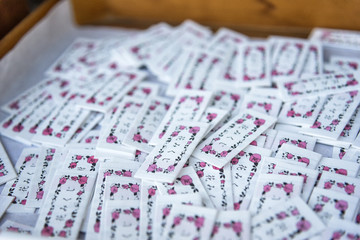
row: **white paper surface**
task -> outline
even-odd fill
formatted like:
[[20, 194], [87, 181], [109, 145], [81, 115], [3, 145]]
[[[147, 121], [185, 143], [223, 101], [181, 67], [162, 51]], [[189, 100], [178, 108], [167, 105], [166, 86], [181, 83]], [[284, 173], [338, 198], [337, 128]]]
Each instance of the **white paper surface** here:
[[[76, 37], [103, 38], [110, 38], [123, 37], [136, 31], [126, 29], [105, 27], [78, 27], [74, 25], [71, 9], [70, 1], [65, 0], [59, 2], [47, 15], [26, 34], [9, 53], [0, 60], [0, 105], [4, 104], [16, 96], [44, 78], [44, 73], [47, 69], [73, 41]], [[13, 164], [15, 164], [23, 148], [28, 146], [10, 139], [4, 136], [0, 136], [2, 142]], [[5, 213], [0, 222], [1, 226], [6, 220], [11, 220], [20, 223], [34, 226], [38, 216], [37, 214], [13, 214]], [[8, 115], [0, 110], [0, 122]], [[4, 185], [0, 185], [0, 193], [3, 189]]]
[[[114, 38], [134, 33], [134, 30], [118, 28], [102, 27], [78, 27], [73, 24], [70, 2], [65, 0], [60, 2], [36, 25], [27, 33], [7, 55], [0, 60], [0, 106], [27, 89], [44, 78], [43, 74], [49, 67], [73, 41], [76, 37], [103, 38], [109, 37]], [[5, 137], [0, 136], [2, 142], [10, 158], [14, 165], [25, 145]], [[36, 214], [12, 214], [6, 213], [0, 222], [0, 225], [7, 220], [11, 220], [20, 223], [34, 226], [38, 215]], [[332, 152], [331, 147], [320, 144], [316, 144], [315, 150], [326, 157], [330, 157]], [[325, 60], [333, 53], [339, 55], [345, 55], [349, 51], [330, 48], [325, 48]], [[5, 112], [0, 112], [0, 120], [2, 120], [7, 116]], [[4, 184], [0, 188], [0, 192], [2, 191]]]

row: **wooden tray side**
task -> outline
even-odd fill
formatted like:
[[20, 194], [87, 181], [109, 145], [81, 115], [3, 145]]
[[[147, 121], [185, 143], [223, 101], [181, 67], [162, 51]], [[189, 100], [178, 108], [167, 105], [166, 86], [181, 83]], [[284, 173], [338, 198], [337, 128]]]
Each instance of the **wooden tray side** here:
[[131, 1], [125, 0], [72, 0], [75, 14], [75, 18], [78, 24], [103, 24], [118, 25], [132, 27], [147, 27], [157, 22], [164, 21], [175, 25], [180, 23], [186, 19], [192, 19], [200, 23], [214, 28], [215, 29], [222, 26], [227, 27], [247, 33], [248, 32], [258, 35], [266, 35], [266, 33], [292, 35], [305, 35], [314, 27], [322, 27], [360, 30], [360, 0], [243, 0], [239, 1], [233, 0], [135, 0]]

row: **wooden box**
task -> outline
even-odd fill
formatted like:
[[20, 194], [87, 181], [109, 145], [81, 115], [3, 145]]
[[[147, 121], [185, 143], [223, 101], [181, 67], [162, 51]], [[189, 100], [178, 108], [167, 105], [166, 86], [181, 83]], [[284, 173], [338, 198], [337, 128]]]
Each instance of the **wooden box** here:
[[[210, 27], [214, 30], [220, 27], [227, 27], [250, 36], [263, 37], [270, 35], [282, 35], [300, 37], [307, 37], [313, 27], [323, 27], [356, 30], [360, 30], [360, 0], [131, 0], [68, 0], [72, 2], [75, 21], [81, 25], [108, 25], [135, 28], [146, 28], [153, 24], [164, 21], [175, 26], [188, 18]], [[48, 0], [26, 18], [5, 37], [0, 41], [0, 58], [4, 56], [31, 27], [35, 25], [59, 0]]]

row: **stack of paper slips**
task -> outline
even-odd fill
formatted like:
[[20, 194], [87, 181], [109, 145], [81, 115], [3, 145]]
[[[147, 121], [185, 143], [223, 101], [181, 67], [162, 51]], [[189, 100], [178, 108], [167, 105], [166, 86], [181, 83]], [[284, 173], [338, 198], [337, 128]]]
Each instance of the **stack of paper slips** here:
[[[75, 239], [81, 237], [87, 240], [116, 239], [360, 239], [360, 233], [360, 114], [360, 57], [333, 54], [329, 49], [350, 49], [360, 52], [360, 32], [325, 29], [315, 29], [308, 40], [274, 36], [261, 40], [254, 40], [244, 35], [222, 27], [214, 34], [207, 28], [189, 20], [176, 27], [161, 23], [130, 36], [117, 39], [76, 39], [48, 69], [39, 83], [9, 101], [1, 109], [9, 115], [0, 124], [0, 134], [26, 145], [19, 158], [10, 160], [4, 147], [0, 144], [0, 184], [5, 184], [0, 196], [1, 236], [15, 232], [29, 236]], [[35, 217], [36, 221], [26, 223], [8, 220], [9, 213]]]

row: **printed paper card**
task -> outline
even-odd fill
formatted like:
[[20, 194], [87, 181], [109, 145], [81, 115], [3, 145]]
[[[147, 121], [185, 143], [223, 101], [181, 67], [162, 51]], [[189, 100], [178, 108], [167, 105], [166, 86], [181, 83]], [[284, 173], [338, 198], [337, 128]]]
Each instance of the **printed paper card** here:
[[168, 64], [164, 67], [167, 73], [162, 77], [160, 74], [160, 78], [165, 82], [169, 82], [169, 84], [166, 90], [166, 95], [172, 96], [176, 94], [176, 91], [181, 82], [182, 79], [187, 69], [190, 65], [193, 60], [196, 56], [196, 48], [182, 48], [182, 50], [179, 54], [174, 60], [171, 64]]
[[202, 39], [197, 39], [193, 34], [186, 32], [182, 34], [178, 31], [174, 31], [168, 41], [166, 41], [167, 45], [166, 47], [159, 46], [159, 48], [154, 50], [154, 52], [158, 52], [156, 59], [147, 63], [147, 66], [151, 72], [158, 76], [160, 81], [168, 83], [172, 80], [169, 79], [169, 73], [174, 71], [174, 66], [180, 67], [181, 71], [183, 67], [183, 63], [181, 60], [184, 55], [184, 46], [201, 45], [203, 41]]
[[335, 67], [338, 72], [343, 72], [356, 71], [360, 69], [360, 61], [358, 58], [354, 58], [338, 56], [331, 56], [330, 59], [330, 63]]
[[296, 133], [297, 134], [301, 129], [301, 127], [299, 126], [291, 125], [287, 124], [277, 123], [274, 128], [275, 130], [279, 131], [283, 131], [292, 133]]
[[29, 207], [33, 207], [40, 208], [42, 205], [45, 198], [48, 193], [50, 184], [53, 176], [59, 165], [62, 159], [64, 150], [59, 148], [43, 147], [40, 152], [36, 165], [36, 167], [33, 178], [32, 178], [26, 204]]
[[86, 108], [91, 110], [103, 112], [105, 113], [112, 107], [129, 91], [147, 75], [139, 71], [128, 71], [124, 70], [116, 73], [113, 77], [106, 81], [94, 92], [81, 101], [78, 105], [83, 108]]
[[284, 162], [286, 161], [278, 161], [278, 159], [272, 159], [268, 158], [263, 161], [261, 169], [261, 173], [266, 174], [291, 175], [289, 176], [299, 176], [303, 177], [303, 185], [301, 197], [306, 201], [308, 200], [314, 187], [317, 180], [318, 175], [318, 171], [311, 169], [292, 164], [286, 163]]
[[173, 89], [172, 84], [166, 93], [172, 95], [176, 94], [177, 90], [182, 89], [209, 90], [214, 88], [213, 84], [219, 74], [220, 69], [221, 70], [223, 62], [223, 58], [218, 54], [213, 53], [206, 50], [200, 50], [196, 49], [190, 51], [193, 51], [194, 56], [186, 67], [186, 68], [179, 82]]
[[276, 88], [257, 87], [256, 87], [252, 88], [246, 93], [253, 95], [262, 96], [267, 98], [274, 99], [280, 98], [278, 89]]
[[239, 45], [248, 42], [248, 37], [240, 33], [234, 31], [227, 28], [220, 28], [213, 37], [208, 45], [207, 49], [210, 51], [220, 52], [221, 53], [225, 53], [235, 45]]
[[238, 153], [231, 161], [232, 181], [233, 186], [234, 208], [236, 210], [246, 210], [250, 203], [254, 189], [260, 170], [259, 170], [261, 162], [264, 158], [271, 155], [271, 150], [252, 146], [248, 146], [243, 150]]
[[118, 55], [119, 54], [115, 54], [115, 50], [138, 34], [135, 32], [128, 34], [121, 34], [116, 36], [116, 38], [105, 38], [101, 39], [102, 43], [100, 47], [96, 49], [94, 53], [87, 54], [86, 56], [82, 57], [87, 62], [95, 66], [95, 72], [98, 72], [99, 68], [103, 72], [114, 72], [118, 69], [124, 67], [129, 67], [133, 65], [130, 63], [123, 54], [120, 59]]
[[360, 95], [357, 90], [352, 92], [342, 93], [328, 96], [318, 116], [312, 126], [308, 128], [304, 128], [301, 132], [312, 135], [333, 140], [335, 140], [338, 138], [353, 114], [360, 102]]
[[244, 99], [242, 103], [242, 109], [249, 109], [265, 114], [269, 115], [273, 117], [277, 117], [282, 105], [282, 101], [278, 99], [272, 99], [264, 97], [253, 95], [247, 94]]
[[82, 138], [78, 144], [74, 144], [74, 146], [79, 147], [83, 146], [85, 148], [94, 148], [96, 147], [100, 136], [100, 131], [102, 130], [91, 130]]
[[117, 201], [111, 201], [107, 203], [105, 210], [104, 224], [101, 225], [101, 239], [119, 239], [123, 240], [128, 239], [139, 239], [139, 235], [140, 219], [141, 211], [139, 205], [139, 201], [132, 200], [125, 201], [115, 200]]
[[142, 65], [147, 59], [151, 58], [151, 50], [152, 50], [151, 46], [155, 44], [159, 44], [167, 39], [167, 37], [171, 32], [171, 28], [168, 24], [161, 23], [151, 27], [145, 31], [139, 34], [131, 41], [125, 44], [125, 46], [121, 46], [118, 51], [125, 50], [125, 53], [128, 59], [135, 64]]
[[184, 49], [190, 47], [198, 48], [202, 48], [206, 45], [207, 41], [203, 38], [199, 38], [194, 32], [184, 31], [179, 28], [174, 31], [168, 39], [161, 47], [161, 45], [156, 49], [152, 52], [157, 52], [154, 61], [147, 62], [147, 66], [151, 72], [160, 77], [160, 81], [166, 82], [168, 83], [172, 81], [167, 76], [175, 66], [179, 67], [181, 63], [180, 59], [182, 54], [184, 53]]
[[50, 190], [44, 203], [40, 209], [39, 216], [34, 229], [34, 235], [45, 237], [63, 237], [69, 239], [77, 239], [83, 219], [85, 216], [87, 206], [92, 195], [92, 191], [95, 181], [96, 173], [77, 173], [75, 172], [71, 173], [58, 171], [54, 177], [49, 188]]
[[263, 133], [262, 132], [262, 136], [265, 136], [266, 138], [264, 145], [264, 148], [270, 149], [277, 134], [277, 130], [273, 129], [269, 129]]
[[155, 204], [157, 200], [157, 198], [159, 194], [157, 188], [157, 187], [154, 182], [147, 181], [143, 181], [142, 180], [141, 185], [140, 210], [140, 231], [139, 238], [142, 239], [149, 239], [149, 240], [153, 239], [154, 231], [154, 226], [158, 224], [158, 222], [154, 221], [155, 215]]
[[167, 112], [170, 106], [170, 101], [161, 97], [153, 97], [155, 98], [148, 99], [137, 115], [134, 121], [123, 142], [124, 144], [148, 153], [152, 151], [153, 147], [148, 144], [154, 133], [161, 122], [163, 118]]
[[323, 171], [331, 172], [333, 173], [351, 177], [357, 177], [360, 169], [360, 165], [358, 163], [354, 162], [346, 161], [342, 161], [338, 159], [335, 159], [323, 157], [319, 163], [317, 169], [320, 173], [325, 172]]
[[167, 222], [167, 218], [168, 218], [170, 213], [173, 206], [173, 204], [182, 204], [187, 205], [202, 206], [202, 200], [200, 194], [196, 193], [198, 194], [187, 194], [165, 195], [158, 195], [155, 204], [155, 210], [154, 223], [156, 223], [153, 227], [153, 239], [160, 239], [163, 234], [163, 232]]
[[104, 198], [105, 202], [109, 201], [110, 200], [140, 200], [140, 190], [141, 180], [133, 178], [119, 178], [116, 176], [110, 176], [106, 178], [105, 183]]
[[298, 39], [279, 39], [276, 43], [272, 57], [271, 61], [272, 63], [271, 75], [273, 80], [294, 78], [298, 77], [300, 73], [306, 53], [307, 47], [308, 49], [308, 44], [304, 40]]
[[102, 160], [100, 163], [99, 171], [94, 189], [94, 193], [91, 205], [88, 224], [86, 231], [86, 240], [92, 240], [101, 239], [100, 234], [101, 218], [103, 214], [104, 197], [105, 189], [105, 183], [106, 179], [110, 176], [116, 176], [119, 178], [131, 178], [139, 167], [139, 164], [135, 162], [123, 160], [122, 158], [116, 157], [111, 157], [108, 162], [105, 158], [103, 162]]
[[196, 37], [201, 38], [205, 40], [208, 40], [212, 35], [212, 31], [208, 27], [198, 24], [198, 23], [191, 20], [185, 20], [178, 26], [179, 30], [183, 31], [184, 32], [189, 32], [196, 36]]
[[123, 99], [118, 106], [118, 109], [112, 119], [101, 131], [100, 137], [98, 141], [97, 148], [98, 149], [106, 151], [111, 151], [115, 153], [120, 151], [127, 152], [133, 152], [135, 151], [123, 145], [123, 141], [133, 122], [139, 111], [144, 103], [144, 100], [126, 96]]
[[213, 107], [208, 107], [204, 112], [199, 121], [200, 122], [204, 122], [209, 124], [210, 125], [207, 132], [205, 135], [210, 132], [210, 130], [214, 128], [215, 127], [228, 116], [228, 111], [220, 109]]
[[275, 156], [277, 158], [283, 159], [293, 164], [294, 162], [301, 163], [302, 166], [312, 169], [315, 169], [318, 165], [322, 157], [322, 155], [318, 153], [305, 149], [299, 147], [295, 145], [288, 143], [286, 143], [281, 145], [281, 146], [278, 150]]
[[[64, 52], [49, 68], [46, 72], [47, 75], [58, 76], [64, 76], [64, 77], [74, 75], [76, 76], [83, 72], [84, 72], [84, 68], [91, 68], [91, 65], [88, 65], [86, 59], [82, 57], [94, 52], [101, 46], [101, 41], [95, 39], [77, 38]], [[78, 63], [84, 63], [81, 65]], [[68, 78], [71, 79], [73, 78]]]
[[[99, 124], [101, 126], [105, 126], [110, 122], [111, 122], [116, 114], [118, 109], [119, 109], [119, 105], [121, 105], [122, 104], [124, 99], [122, 97], [121, 101], [120, 99], [117, 105], [116, 105], [110, 110], [106, 113], [103, 119]], [[145, 98], [138, 98], [141, 99], [147, 99]]]
[[360, 134], [358, 134], [356, 138], [352, 144], [352, 147], [359, 149], [360, 149]]
[[24, 108], [36, 100], [39, 96], [44, 94], [45, 91], [47, 94], [51, 94], [55, 99], [61, 97], [61, 93], [69, 88], [70, 84], [68, 80], [56, 77], [52, 77], [54, 78], [49, 78], [42, 81], [37, 84], [19, 95], [2, 106], [1, 109], [7, 113], [14, 114], [20, 110]]
[[239, 74], [238, 70], [233, 66], [237, 66], [241, 65], [241, 55], [239, 51], [243, 50], [242, 49], [235, 46], [233, 46], [229, 51], [228, 49], [226, 56], [224, 60], [224, 63], [223, 70], [219, 76], [219, 78], [217, 81], [218, 85], [225, 86], [230, 89], [230, 85], [233, 84], [233, 86], [237, 86], [236, 82]]
[[[154, 59], [155, 63], [148, 61], [146, 65], [149, 65], [151, 70], [158, 75], [162, 73], [159, 69], [160, 67], [175, 66], [170, 63], [175, 61], [172, 58], [171, 51], [178, 56], [179, 50], [184, 47], [193, 46], [197, 46], [203, 48], [205, 47], [207, 42], [212, 34], [211, 30], [208, 28], [200, 25], [190, 20], [186, 20], [179, 26], [174, 29], [169, 36], [168, 39], [155, 47], [152, 52], [157, 58]], [[171, 56], [167, 56], [170, 54]]]
[[214, 207], [214, 206], [203, 185], [202, 184], [193, 167], [190, 166], [183, 169], [173, 183], [161, 183], [157, 182], [158, 189], [162, 195], [187, 194], [200, 193], [203, 202], [206, 207]]
[[304, 61], [300, 71], [300, 75], [301, 77], [308, 76], [318, 75], [323, 73], [323, 48], [321, 43], [319, 42], [309, 42], [308, 49], [305, 55]]
[[285, 101], [290, 101], [295, 99], [299, 99], [317, 96], [323, 96], [331, 94], [337, 94], [360, 89], [359, 78], [360, 80], [360, 75], [356, 73], [339, 73], [335, 74], [325, 74], [317, 76], [306, 77], [299, 80], [289, 80], [277, 81], [281, 97]]
[[206, 136], [207, 137], [218, 130], [223, 126], [234, 116], [238, 114], [240, 110], [241, 104], [246, 93], [246, 91], [244, 90], [240, 90], [232, 91], [228, 89], [226, 90], [219, 90], [215, 92], [212, 100], [210, 104], [213, 107], [224, 110], [228, 111], [228, 115], [221, 121], [215, 126], [214, 126]]
[[[288, 164], [290, 163], [286, 160], [278, 158], [272, 157], [266, 157], [264, 158], [268, 161], [263, 163], [267, 165], [266, 166], [262, 166], [260, 167], [271, 169], [275, 168], [277, 164]], [[294, 165], [300, 167], [304, 167], [304, 164], [300, 162], [293, 162], [289, 164], [292, 165]]]
[[218, 83], [228, 87], [246, 88], [252, 86], [269, 86], [271, 82], [270, 63], [270, 46], [266, 42], [262, 42], [258, 41], [258, 42], [245, 43], [231, 49], [229, 49], [224, 62], [224, 66], [219, 78]]
[[25, 148], [22, 152], [16, 163], [15, 168], [17, 172], [18, 176], [13, 180], [7, 182], [2, 191], [2, 195], [12, 196], [16, 197], [16, 198], [8, 209], [7, 211], [16, 213], [21, 212], [33, 213], [35, 209], [27, 207], [27, 200], [30, 188], [32, 181], [36, 168], [37, 161], [40, 153], [40, 148]]
[[0, 143], [0, 185], [1, 185], [7, 182], [16, 178], [17, 177], [17, 173], [14, 168], [11, 161], [8, 156], [1, 142]]
[[332, 73], [333, 74], [337, 72], [336, 67], [336, 66], [330, 63], [323, 63], [323, 72], [324, 74], [328, 74]]
[[[31, 235], [32, 235], [33, 229], [33, 227], [15, 222], [10, 220], [6, 220], [1, 226], [0, 229], [1, 231], [9, 233], [14, 233], [28, 236]], [[18, 235], [8, 235], [9, 237], [12, 236], [11, 238], [18, 237], [20, 236]], [[2, 233], [3, 237], [5, 234], [6, 233]]]
[[333, 153], [332, 157], [336, 159], [340, 159], [344, 161], [348, 161], [353, 162], [360, 164], [360, 151], [359, 151], [355, 148], [351, 148], [347, 149], [341, 148], [333, 147]]
[[172, 123], [178, 121], [198, 121], [201, 117], [203, 113], [208, 105], [210, 101], [212, 93], [205, 91], [185, 90], [181, 90], [175, 98], [170, 108], [163, 119], [161, 123], [155, 132], [152, 139], [150, 141], [150, 145], [157, 145], [161, 140], [164, 135]]
[[97, 112], [90, 112], [89, 116], [88, 116], [75, 132], [74, 134], [69, 141], [68, 145], [70, 145], [72, 146], [79, 143], [99, 122], [103, 119], [104, 115], [104, 114]]
[[301, 100], [295, 100], [283, 103], [282, 109], [278, 117], [278, 122], [280, 123], [305, 126], [310, 126], [314, 123], [325, 101], [326, 97], [322, 97], [318, 97], [308, 98], [301, 98]]
[[16, 197], [10, 196], [1, 196], [0, 194], [0, 219], [4, 214], [15, 198]]
[[298, 197], [294, 197], [289, 201], [281, 201], [280, 204], [275, 204], [271, 210], [272, 211], [264, 211], [260, 214], [253, 216], [251, 226], [251, 230], [252, 238], [263, 240], [271, 238], [272, 239], [306, 239], [322, 232], [325, 227], [321, 220], [316, 215], [306, 204], [303, 200]]
[[243, 88], [243, 87], [264, 86], [271, 86], [271, 75], [270, 52], [270, 46], [265, 42], [252, 42], [250, 43], [245, 43], [242, 47], [242, 51], [240, 51], [241, 57], [240, 74], [239, 78], [237, 82], [237, 86]]
[[336, 46], [344, 48], [348, 48], [352, 49], [354, 48], [358, 48], [360, 44], [359, 34], [360, 33], [356, 31], [324, 28], [314, 28], [310, 34], [309, 39], [312, 40], [317, 40], [328, 46]]
[[195, 158], [189, 158], [189, 166], [193, 167], [206, 190], [212, 202], [216, 209], [223, 210], [229, 210], [233, 209], [233, 194], [232, 187], [231, 170], [231, 166], [228, 164], [221, 168], [220, 169], [214, 166], [210, 165], [203, 161], [199, 160]]
[[286, 143], [291, 144], [300, 148], [309, 150], [313, 150], [315, 146], [316, 142], [316, 138], [310, 136], [302, 135], [304, 134], [292, 133], [288, 132], [279, 130], [271, 148], [274, 154], [275, 155], [276, 155], [278, 150], [280, 149], [282, 145]]
[[347, 124], [346, 124], [339, 137], [337, 140], [338, 141], [351, 144], [352, 143], [353, 143], [359, 131], [360, 127], [360, 106], [358, 106], [353, 113], [353, 114]]
[[266, 139], [266, 136], [262, 136], [262, 135], [260, 136], [251, 142], [249, 145], [261, 147], [264, 147]]
[[209, 239], [211, 234], [216, 217], [217, 211], [214, 209], [186, 205], [178, 204], [174, 204], [170, 214], [164, 231], [163, 238], [166, 239]]
[[359, 206], [360, 202], [359, 198], [345, 194], [340, 193], [316, 187], [314, 188], [310, 198], [308, 204], [312, 209], [325, 224], [328, 224], [331, 218], [337, 218], [344, 219], [350, 221], [354, 219], [357, 210]]
[[[347, 158], [354, 154], [357, 150], [354, 149], [356, 148], [351, 148], [335, 147], [334, 145], [332, 153], [332, 158], [337, 159], [345, 160], [345, 158], [345, 157]], [[347, 162], [349, 160], [347, 159], [346, 159]]]
[[210, 104], [212, 106], [216, 108], [229, 111], [230, 115], [235, 115], [239, 112], [241, 104], [246, 93], [246, 91], [244, 90], [238, 90], [234, 91], [228, 90], [218, 90], [220, 91], [215, 91], [213, 98]]
[[152, 180], [162, 182], [172, 183], [175, 179], [192, 153], [207, 131], [209, 126], [207, 123], [193, 122], [178, 122], [171, 125], [159, 144], [154, 148], [134, 176], [143, 179]]
[[158, 95], [159, 89], [160, 88], [158, 84], [147, 82], [142, 81], [136, 85], [125, 95], [130, 96], [137, 98], [146, 99], [150, 97], [154, 97]]
[[26, 111], [26, 110], [31, 109], [38, 105], [39, 105], [39, 103], [45, 99], [52, 99], [51, 95], [48, 94], [44, 92], [40, 92], [32, 101], [27, 101], [25, 106], [24, 106], [20, 109], [18, 109], [7, 118], [6, 119], [2, 121], [1, 128], [2, 132], [5, 128], [6, 130], [12, 123], [13, 125], [13, 120], [19, 118], [19, 114], [20, 115]]
[[337, 239], [341, 240], [352, 239], [358, 239], [360, 238], [360, 234], [359, 225], [353, 222], [336, 218], [332, 218], [329, 223], [327, 227], [323, 232], [321, 236], [323, 240], [324, 239]]
[[239, 114], [230, 120], [227, 124], [211, 135], [197, 147], [193, 153], [193, 156], [210, 164], [220, 168], [230, 161], [237, 154], [259, 136], [274, 123], [275, 123], [276, 119], [253, 111], [248, 110]]
[[74, 107], [74, 103], [81, 97], [79, 95], [73, 94], [61, 105], [56, 108], [47, 119], [38, 126], [38, 131], [34, 136], [32, 140], [35, 142], [63, 147], [67, 143], [78, 128], [85, 119], [89, 115], [90, 111]]
[[36, 134], [38, 126], [48, 118], [51, 112], [56, 106], [54, 101], [51, 95], [44, 95], [32, 103], [34, 104], [18, 111], [7, 118], [2, 122], [1, 126], [1, 130], [2, 134], [19, 141], [23, 142], [27, 144], [31, 143], [32, 137]]
[[360, 197], [360, 179], [329, 172], [323, 172], [319, 181], [317, 185], [317, 187], [330, 190], [335, 191], [349, 195], [353, 196]]
[[135, 156], [133, 160], [133, 161], [137, 162], [142, 163], [146, 160], [146, 158], [148, 155], [148, 153], [143, 152], [139, 150], [136, 150], [135, 152]]
[[252, 215], [257, 214], [264, 211], [268, 209], [275, 204], [282, 202], [280, 201], [292, 198], [296, 196], [300, 196], [303, 188], [303, 183], [304, 179], [300, 176], [286, 176], [270, 174], [260, 174], [257, 181], [249, 209]]
[[79, 148], [75, 148], [73, 149], [69, 149], [68, 153], [67, 153], [59, 167], [63, 170], [69, 172], [85, 172], [83, 173], [90, 172], [97, 172], [100, 163], [99, 158], [99, 154], [94, 150], [85, 149]]
[[251, 229], [250, 213], [247, 211], [219, 211], [211, 235], [211, 239], [215, 240], [216, 239], [250, 239], [250, 227]]

